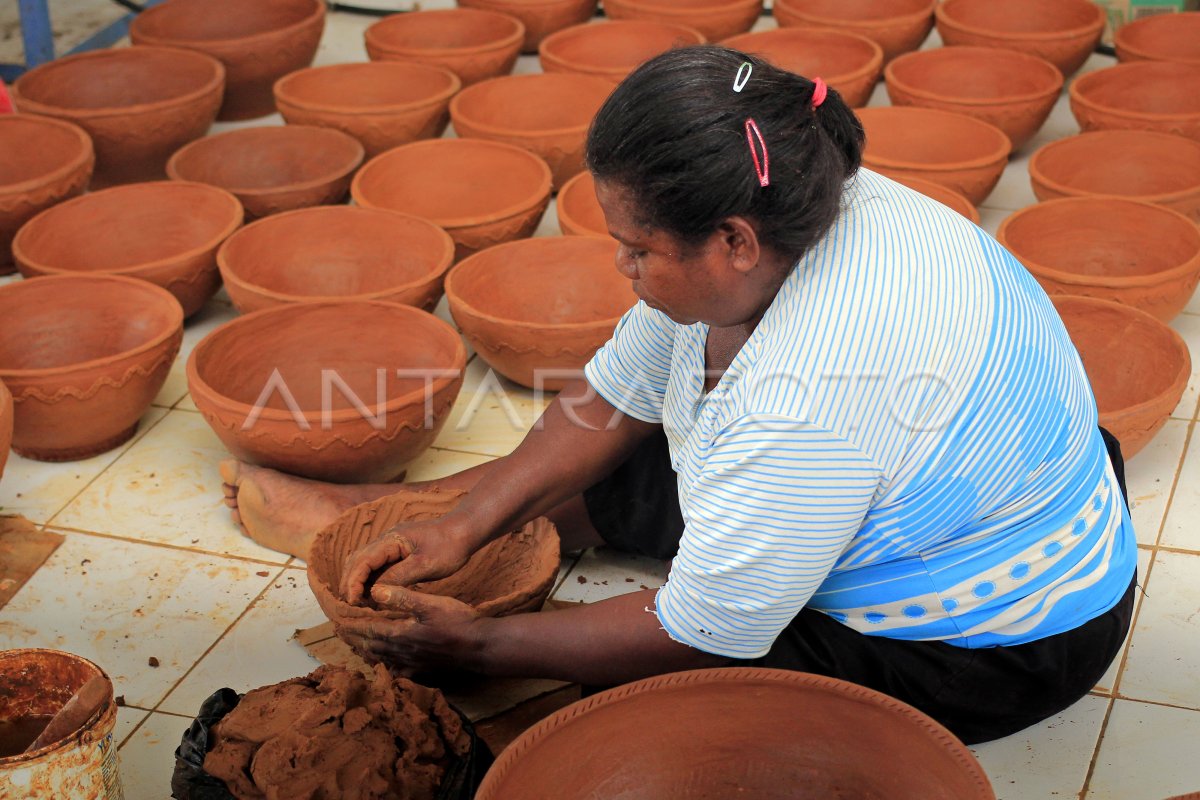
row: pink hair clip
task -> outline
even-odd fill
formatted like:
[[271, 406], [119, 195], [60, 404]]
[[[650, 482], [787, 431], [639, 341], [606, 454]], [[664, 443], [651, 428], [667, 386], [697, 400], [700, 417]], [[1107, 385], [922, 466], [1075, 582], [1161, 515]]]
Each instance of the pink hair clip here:
[[827, 85], [819, 76], [813, 80], [814, 86], [812, 96], [812, 106], [814, 110], [820, 107], [825, 100], [827, 95]]
[[[755, 121], [751, 118], [747, 118], [745, 124], [746, 135], [756, 174], [761, 187], [767, 187], [769, 183], [769, 156], [765, 140]], [[760, 161], [755, 145], [755, 138], [762, 150], [762, 160]]]

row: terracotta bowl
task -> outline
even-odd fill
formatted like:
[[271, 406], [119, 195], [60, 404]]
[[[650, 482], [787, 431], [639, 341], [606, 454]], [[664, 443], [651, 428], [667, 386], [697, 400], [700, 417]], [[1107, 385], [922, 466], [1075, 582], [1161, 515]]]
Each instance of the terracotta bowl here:
[[619, 20], [573, 26], [548, 36], [539, 46], [539, 60], [544, 72], [575, 72], [603, 77], [617, 84], [638, 66], [653, 57], [675, 47], [704, 43], [706, 39], [699, 31], [684, 25], [644, 20]]
[[486, 80], [465, 89], [450, 101], [450, 112], [456, 133], [461, 137], [504, 142], [524, 148], [541, 157], [551, 168], [554, 189], [560, 187], [569, 179], [584, 170], [584, 154], [587, 132], [593, 118], [613, 89], [611, 82], [599, 77], [570, 73], [552, 73], [508, 76]]
[[962, 46], [937, 48], [904, 54], [888, 65], [885, 72], [888, 94], [893, 105], [926, 107], [966, 114], [987, 122], [1002, 130], [1008, 137], [1014, 150], [1019, 149], [1041, 128], [1060, 95], [1063, 85], [1062, 75], [1053, 64], [1035, 56], [1000, 48]]
[[525, 37], [520, 51], [524, 53], [536, 53], [541, 42], [549, 35], [565, 28], [584, 23], [596, 13], [598, 2], [594, 0], [458, 0], [459, 6], [505, 13], [521, 21], [525, 28]]
[[596, 197], [594, 178], [590, 172], [584, 171], [564, 184], [556, 197], [556, 207], [557, 217], [561, 232], [566, 235], [587, 235], [609, 237], [607, 225], [603, 211]]
[[1183, 62], [1200, 66], [1200, 12], [1192, 12], [1153, 15], [1122, 25], [1113, 36], [1117, 57], [1122, 62], [1145, 60]]
[[276, 111], [271, 87], [278, 78], [312, 63], [324, 29], [326, 8], [323, 0], [169, 0], [138, 14], [130, 26], [130, 37], [134, 44], [170, 45], [202, 52], [218, 59], [226, 66], [227, 78], [219, 120], [234, 120], [261, 117]]
[[801, 672], [751, 667], [729, 667], [673, 673], [636, 681], [594, 695], [557, 711], [521, 734], [502, 753], [483, 781], [475, 800], [515, 800], [532, 797], [554, 797], [558, 800], [609, 797], [636, 800], [675, 797], [728, 798], [741, 795], [759, 800], [815, 800], [819, 798], [919, 798], [923, 800], [995, 800], [984, 770], [968, 748], [944, 727], [906, 703], [850, 682]]
[[864, 166], [893, 178], [915, 177], [941, 184], [963, 195], [975, 206], [979, 206], [994, 188], [1008, 162], [1010, 143], [1006, 134], [995, 126], [963, 114], [926, 108], [893, 106], [857, 109], [857, 113], [866, 133], [866, 147], [863, 158]]
[[1082, 130], [1129, 129], [1149, 130], [1180, 135], [1200, 141], [1200, 66], [1173, 62], [1140, 61], [1122, 64], [1083, 75], [1069, 85], [1070, 108]]
[[452, 262], [455, 247], [450, 235], [429, 221], [392, 211], [342, 206], [303, 209], [262, 220], [238, 230], [218, 249], [217, 260], [228, 294], [239, 311], [247, 313], [291, 303], [337, 300], [378, 300], [416, 306], [430, 312], [441, 297], [443, 279]]
[[1054, 297], [1053, 301], [1080, 355], [1097, 401], [1100, 415], [1099, 424], [1111, 432], [1120, 442], [1124, 457], [1129, 458], [1144, 448], [1165, 423], [1186, 389], [1191, 375], [1191, 362], [1188, 346], [1178, 333], [1151, 315], [1128, 306], [1100, 299], [1062, 295]]
[[14, 406], [12, 395], [0, 379], [0, 477], [2, 477], [12, 443], [13, 436]]
[[357, 483], [388, 482], [401, 473], [404, 465], [427, 449], [444, 424], [461, 386], [467, 350], [451, 326], [430, 314], [410, 306], [371, 300], [290, 304], [241, 316], [213, 331], [196, 346], [187, 362], [188, 386], [196, 406], [224, 444], [238, 459], [321, 481]]
[[366, 50], [371, 60], [391, 60], [414, 61], [448, 68], [460, 78], [463, 86], [511, 72], [524, 42], [525, 26], [517, 19], [507, 14], [471, 8], [446, 9], [393, 14], [371, 25], [364, 33]]
[[63, 200], [80, 194], [89, 182], [95, 162], [94, 152], [90, 138], [84, 130], [73, 124], [47, 117], [25, 114], [0, 115], [0, 276], [17, 271], [11, 253], [12, 238], [21, 226], [39, 212]]
[[92, 188], [121, 183], [162, 179], [167, 158], [183, 145], [205, 134], [215, 118], [224, 86], [225, 72], [220, 62], [198, 53], [173, 48], [132, 47], [93, 51], [57, 59], [24, 73], [12, 86], [13, 99], [19, 111], [55, 117], [77, 124], [89, 134], [96, 152]]
[[225, 190], [199, 183], [164, 181], [129, 185], [83, 195], [43, 211], [24, 225], [13, 240], [13, 252], [21, 273], [27, 277], [83, 272], [122, 275], [141, 279], [162, 286], [177, 297], [187, 317], [199, 310], [221, 285], [215, 259], [216, 248], [243, 223], [244, 212], [238, 199]]
[[183, 313], [177, 300], [162, 288], [130, 278], [99, 275], [71, 275], [16, 282], [0, 287], [0, 378], [12, 394], [16, 409], [12, 448], [25, 457], [46, 461], [69, 461], [88, 458], [116, 447], [133, 437], [139, 421], [163, 385], [182, 342]]
[[874, 41], [881, 47], [885, 64], [898, 55], [919, 48], [933, 27], [933, 10], [938, 0], [774, 0], [774, 15], [780, 27], [833, 28], [864, 36]]
[[1038, 149], [1029, 160], [1029, 174], [1034, 192], [1039, 200], [1096, 195], [1119, 195], [1172, 208], [1200, 223], [1200, 142], [1182, 137], [1149, 131], [1129, 130], [1106, 130], [1085, 133], [1055, 141]]
[[493, 369], [516, 383], [532, 388], [559, 390], [572, 378], [578, 378], [595, 351], [610, 338], [620, 317], [638, 301], [629, 281], [614, 269], [617, 245], [613, 239], [588, 236], [540, 237], [497, 246], [470, 257], [454, 267], [447, 276], [445, 287], [451, 314], [468, 342]]
[[388, 149], [420, 139], [441, 137], [449, 121], [449, 101], [463, 86], [458, 77], [447, 68], [412, 62], [380, 61], [374, 62], [341, 64], [303, 69], [279, 80], [275, 87], [276, 102], [283, 117], [290, 124], [314, 125], [337, 129], [357, 139], [371, 158]]
[[710, 41], [718, 41], [749, 30], [763, 12], [763, 0], [604, 0], [604, 8], [607, 16], [614, 20], [643, 20], [685, 25], [698, 31]]
[[[439, 580], [410, 586], [414, 590], [430, 594], [455, 597], [485, 616], [501, 616], [539, 610], [552, 588], [559, 568], [559, 539], [553, 523], [541, 516], [518, 530], [499, 537], [477, 552], [460, 571]], [[346, 561], [357, 550], [374, 541], [398, 524], [435, 519], [451, 511], [466, 493], [455, 491], [400, 491], [383, 499], [352, 508], [315, 537], [308, 565], [308, 582], [324, 613], [336, 623], [355, 618], [404, 619], [404, 614], [367, 605], [349, 605], [341, 596], [339, 583]], [[388, 583], [386, 570], [377, 580]]]
[[1104, 9], [1092, 0], [1008, 0], [998, 3], [991, 0], [945, 0], [935, 9], [936, 25], [944, 44], [997, 47], [1025, 52], [1055, 64], [1065, 78], [1074, 74], [1093, 51], [1103, 32], [1106, 20]]
[[337, 203], [345, 199], [353, 174], [364, 160], [364, 149], [357, 140], [336, 130], [310, 126], [264, 126], [239, 129], [199, 139], [178, 151], [167, 164], [167, 173], [171, 179], [209, 184], [229, 191], [242, 203], [248, 220], [309, 206]]
[[860, 35], [832, 29], [819, 30], [792, 27], [742, 34], [728, 39], [720, 44], [761, 57], [781, 68], [808, 77], [820, 77], [841, 95], [844, 102], [855, 108], [865, 106], [881, 73], [883, 65], [883, 50], [872, 40]]
[[1123, 303], [1147, 312], [1168, 323], [1187, 305], [1200, 278], [1200, 230], [1189, 218], [1164, 207], [1119, 197], [1081, 197], [1045, 201], [1013, 213], [1002, 222], [995, 237], [1028, 268], [1048, 293], [1089, 296]]
[[905, 176], [894, 179], [918, 192], [947, 206], [977, 225], [981, 224], [981, 217], [977, 208], [962, 194], [937, 183], [909, 176]]
[[357, 205], [399, 211], [428, 219], [446, 230], [456, 241], [456, 260], [493, 245], [532, 235], [549, 203], [552, 175], [544, 160], [524, 149], [510, 144], [478, 139], [440, 139], [408, 144], [378, 156], [362, 168], [352, 183], [351, 192]]

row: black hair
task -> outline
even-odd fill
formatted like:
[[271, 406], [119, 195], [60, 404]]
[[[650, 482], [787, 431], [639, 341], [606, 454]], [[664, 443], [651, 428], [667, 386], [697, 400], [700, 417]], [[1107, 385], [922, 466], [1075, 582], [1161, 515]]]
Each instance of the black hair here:
[[[670, 233], [690, 248], [702, 243], [729, 216], [742, 216], [751, 221], [761, 242], [794, 263], [827, 232], [839, 212], [843, 186], [860, 167], [864, 136], [861, 124], [836, 91], [830, 88], [822, 105], [813, 109], [814, 81], [778, 68], [760, 58], [713, 44], [672, 49], [643, 64], [619, 85], [594, 118], [587, 140], [587, 164], [598, 180], [613, 181], [631, 194], [640, 224]], [[761, 187], [747, 140], [746, 120], [752, 117], [766, 142], [769, 161], [769, 186]], [[744, 62], [752, 64], [750, 76], [739, 93], [733, 87]]]

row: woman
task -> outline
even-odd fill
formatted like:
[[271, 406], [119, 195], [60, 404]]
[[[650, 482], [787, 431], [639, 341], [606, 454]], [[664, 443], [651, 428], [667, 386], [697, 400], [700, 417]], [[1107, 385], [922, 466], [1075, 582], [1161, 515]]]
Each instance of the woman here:
[[[675, 670], [747, 663], [834, 675], [887, 692], [918, 707], [971, 743], [1003, 736], [1059, 712], [1092, 688], [1117, 653], [1130, 623], [1136, 548], [1118, 477], [1120, 450], [1097, 427], [1097, 409], [1075, 349], [1047, 297], [1019, 264], [982, 231], [942, 206], [860, 167], [863, 130], [835, 91], [719, 46], [671, 50], [646, 64], [623, 82], [594, 119], [587, 156], [610, 231], [620, 244], [616, 264], [641, 299], [586, 368], [586, 378], [565, 390], [513, 454], [439, 484], [474, 489], [454, 513], [436, 521], [402, 526], [352, 557], [341, 586], [353, 603], [364, 597], [411, 612], [412, 621], [345, 626], [340, 635], [365, 654], [411, 669], [453, 664], [496, 675], [546, 676], [602, 686]], [[372, 574], [395, 563], [402, 584], [450, 573], [484, 543], [542, 513], [556, 521], [568, 547], [600, 543], [673, 560], [665, 586], [558, 612], [485, 620], [461, 603], [370, 583]], [[380, 495], [386, 488], [343, 489], [342, 503]]]

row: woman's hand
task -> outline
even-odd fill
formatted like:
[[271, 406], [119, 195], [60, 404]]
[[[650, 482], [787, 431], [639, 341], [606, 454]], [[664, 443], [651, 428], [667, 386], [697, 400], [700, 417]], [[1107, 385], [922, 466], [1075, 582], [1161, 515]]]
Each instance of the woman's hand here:
[[385, 662], [388, 666], [410, 675], [428, 668], [450, 665], [461, 668], [470, 665], [472, 655], [479, 647], [478, 629], [483, 618], [471, 607], [453, 598], [424, 594], [397, 587], [376, 586], [371, 595], [381, 607], [404, 613], [408, 618], [401, 620], [352, 620], [336, 626], [336, 634], [370, 663]]
[[477, 549], [453, 513], [439, 519], [398, 525], [388, 531], [384, 536], [354, 552], [343, 569], [340, 588], [342, 597], [352, 604], [359, 604], [368, 590], [368, 583], [381, 571], [371, 595], [378, 604], [385, 589], [445, 577], [461, 568]]

